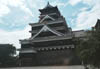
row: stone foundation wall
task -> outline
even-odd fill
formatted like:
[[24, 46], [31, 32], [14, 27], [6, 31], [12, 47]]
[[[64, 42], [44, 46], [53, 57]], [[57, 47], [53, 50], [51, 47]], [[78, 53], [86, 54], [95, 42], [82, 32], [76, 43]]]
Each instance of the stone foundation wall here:
[[69, 65], [80, 65], [81, 63], [79, 59], [75, 54], [75, 52], [71, 49], [64, 49], [66, 50], [61, 49], [63, 50], [58, 50], [44, 51], [39, 51], [36, 53], [32, 55], [31, 53], [32, 56], [30, 58], [30, 56], [26, 58], [24, 57], [21, 58], [21, 66], [61, 66], [66, 65], [64, 66]]
[[36, 59], [34, 61], [38, 62], [35, 64], [37, 65], [41, 65], [39, 66], [44, 65], [76, 65], [80, 64], [80, 62], [78, 58], [75, 54], [74, 51], [70, 50], [71, 49], [67, 49], [65, 50], [61, 50], [47, 51], [42, 51], [37, 53], [36, 55]]

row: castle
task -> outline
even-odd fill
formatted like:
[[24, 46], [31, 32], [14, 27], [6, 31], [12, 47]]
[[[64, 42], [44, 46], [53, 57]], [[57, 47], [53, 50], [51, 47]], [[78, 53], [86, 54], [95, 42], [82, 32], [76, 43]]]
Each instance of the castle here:
[[20, 40], [21, 46], [20, 52], [19, 55], [20, 65], [23, 66], [35, 66], [52, 65], [74, 65], [81, 64], [81, 63], [79, 59], [76, 55], [75, 50], [75, 46], [73, 40], [74, 34], [71, 29], [70, 26], [69, 28], [65, 19], [61, 14], [57, 6], [53, 6], [48, 3], [45, 8], [41, 9], [39, 9], [40, 13], [41, 13], [39, 17], [39, 21], [36, 23], [30, 23], [31, 29], [30, 34], [31, 32], [31, 37], [28, 39]]

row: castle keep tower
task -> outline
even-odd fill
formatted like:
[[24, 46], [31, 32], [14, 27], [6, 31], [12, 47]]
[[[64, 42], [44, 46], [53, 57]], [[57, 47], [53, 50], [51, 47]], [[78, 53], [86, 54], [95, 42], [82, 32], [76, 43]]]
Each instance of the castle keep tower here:
[[61, 14], [56, 5], [55, 7], [52, 6], [48, 3], [46, 7], [42, 9], [39, 9], [40, 13], [41, 13], [39, 17], [39, 21], [36, 23], [31, 23], [29, 24], [32, 28], [30, 32], [31, 33], [31, 37], [29, 39], [21, 40], [20, 39], [21, 47], [21, 48], [19, 56], [20, 61], [21, 65], [25, 66], [28, 65], [26, 66], [35, 65], [66, 65], [75, 64], [79, 64], [79, 63], [75, 55], [74, 48], [75, 50], [75, 47], [73, 43], [73, 34], [71, 30], [72, 29], [68, 27], [65, 19]]

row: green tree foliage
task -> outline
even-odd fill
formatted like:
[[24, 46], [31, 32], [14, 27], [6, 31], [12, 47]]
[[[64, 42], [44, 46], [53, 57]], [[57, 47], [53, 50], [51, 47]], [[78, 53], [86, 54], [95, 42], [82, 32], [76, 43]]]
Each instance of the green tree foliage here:
[[15, 64], [16, 57], [15, 59], [14, 55], [16, 54], [16, 48], [13, 46], [9, 44], [0, 44], [0, 66], [11, 66]]
[[100, 30], [95, 30], [97, 31], [91, 30], [93, 31], [87, 31], [87, 36], [85, 40], [80, 40], [76, 41], [77, 43], [76, 50], [77, 52], [84, 64], [89, 64], [95, 66], [100, 66]]

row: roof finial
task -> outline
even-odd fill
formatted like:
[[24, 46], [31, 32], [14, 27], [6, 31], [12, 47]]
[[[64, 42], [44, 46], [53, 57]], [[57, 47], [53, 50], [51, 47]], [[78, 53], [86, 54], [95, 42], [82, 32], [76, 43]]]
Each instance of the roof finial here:
[[49, 0], [45, 8], [45, 9], [48, 8], [54, 7], [50, 5]]
[[47, 4], [48, 5], [50, 5], [49, 0]]
[[48, 0], [47, 6], [51, 6]]

